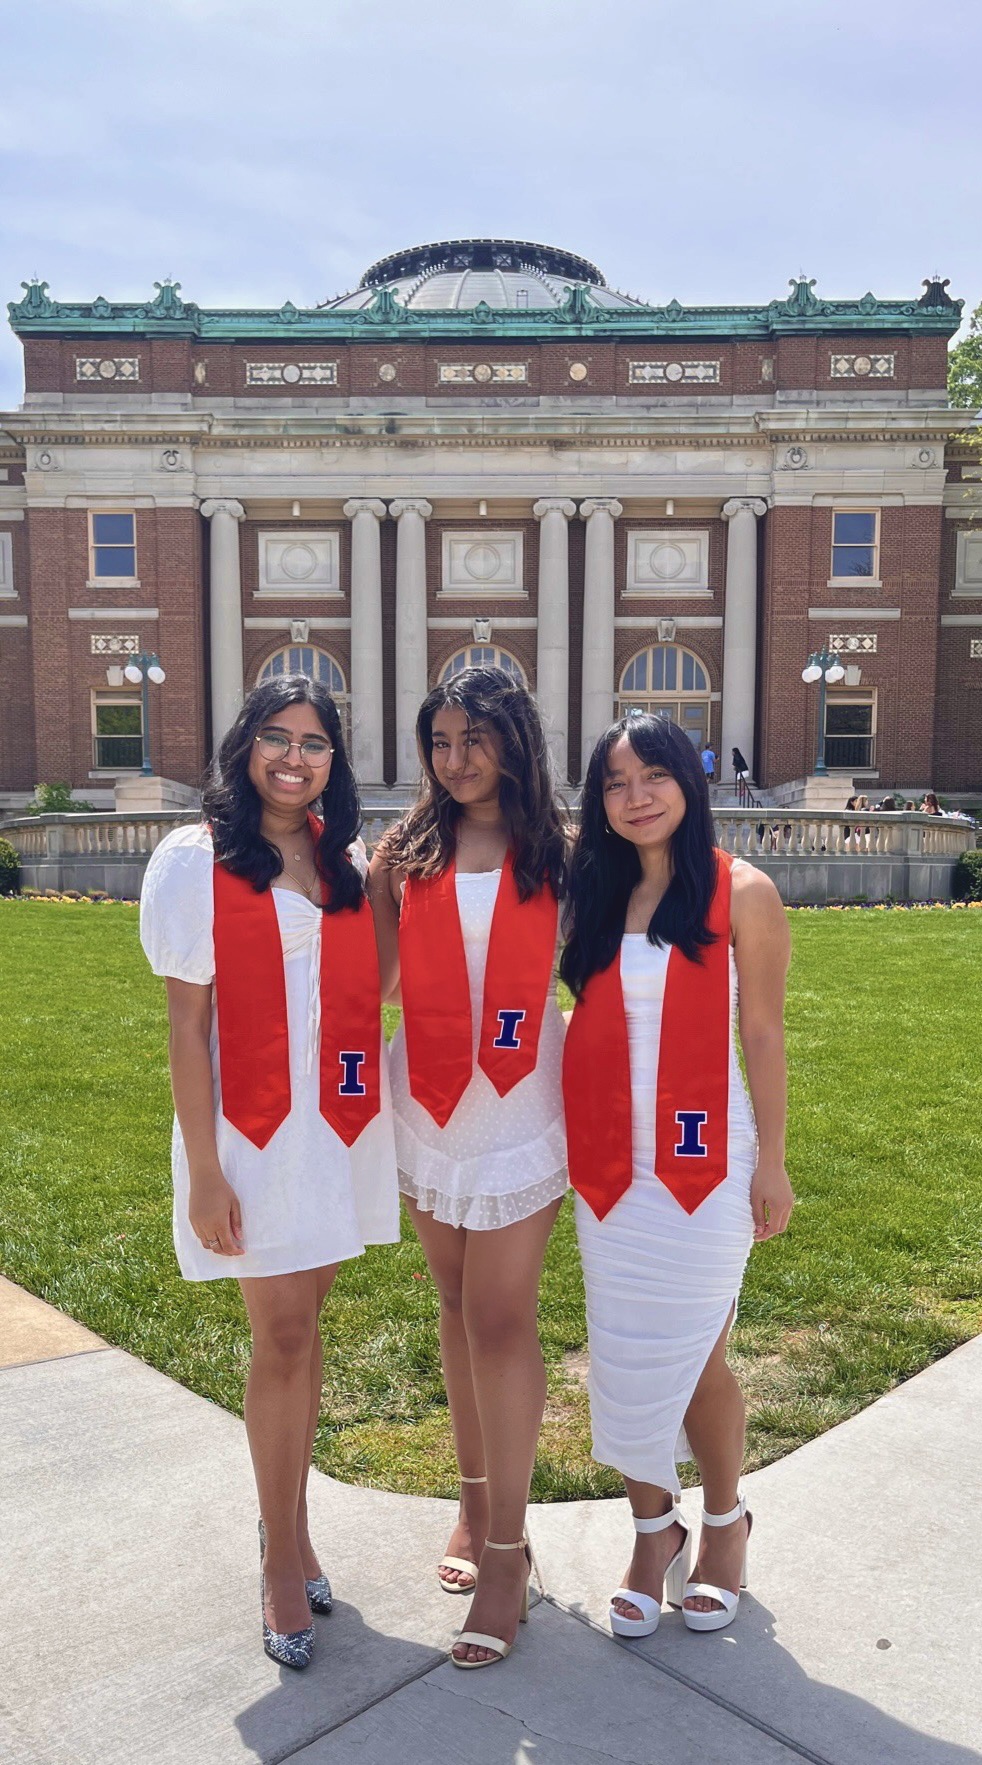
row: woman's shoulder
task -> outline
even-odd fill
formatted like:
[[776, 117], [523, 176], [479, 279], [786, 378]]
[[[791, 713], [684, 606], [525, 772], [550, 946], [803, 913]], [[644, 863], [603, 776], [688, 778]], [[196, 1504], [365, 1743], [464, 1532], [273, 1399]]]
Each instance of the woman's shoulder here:
[[148, 873], [171, 872], [186, 870], [197, 873], [212, 865], [214, 860], [214, 847], [210, 828], [203, 821], [176, 826], [161, 839], [151, 856], [148, 866]]

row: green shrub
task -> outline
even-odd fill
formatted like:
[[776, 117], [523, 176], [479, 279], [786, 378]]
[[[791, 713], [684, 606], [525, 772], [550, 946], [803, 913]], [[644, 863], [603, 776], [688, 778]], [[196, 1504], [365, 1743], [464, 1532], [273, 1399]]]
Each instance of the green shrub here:
[[0, 894], [12, 894], [17, 892], [19, 873], [19, 860], [17, 852], [9, 842], [0, 837]]
[[972, 901], [982, 901], [982, 850], [975, 849], [963, 852], [960, 856], [953, 875], [952, 892], [954, 898]]
[[38, 783], [35, 787], [35, 802], [26, 806], [25, 813], [33, 815], [60, 813], [96, 813], [94, 806], [85, 801], [77, 801], [72, 798], [72, 786], [64, 781], [53, 784]]

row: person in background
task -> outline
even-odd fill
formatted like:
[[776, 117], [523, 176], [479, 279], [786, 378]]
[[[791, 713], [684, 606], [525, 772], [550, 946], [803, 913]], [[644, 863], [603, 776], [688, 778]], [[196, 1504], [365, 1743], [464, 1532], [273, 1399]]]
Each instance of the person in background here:
[[936, 816], [943, 815], [944, 811], [940, 807], [937, 795], [932, 791], [926, 791], [920, 806], [920, 812]]
[[749, 782], [749, 766], [739, 747], [734, 746], [732, 750], [732, 761], [735, 781]]
[[887, 794], [876, 807], [879, 812], [897, 812], [900, 808], [899, 800], [893, 794]]
[[701, 760], [704, 772], [708, 781], [712, 783], [715, 777], [716, 761], [716, 753], [708, 742], [701, 753]]
[[904, 812], [911, 812], [915, 811], [916, 806], [912, 798], [904, 801], [902, 806]]

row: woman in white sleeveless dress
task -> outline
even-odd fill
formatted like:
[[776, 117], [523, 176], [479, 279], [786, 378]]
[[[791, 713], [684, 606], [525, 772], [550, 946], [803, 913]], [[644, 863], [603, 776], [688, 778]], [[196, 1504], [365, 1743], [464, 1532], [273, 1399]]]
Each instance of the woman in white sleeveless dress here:
[[[571, 868], [568, 941], [560, 970], [578, 998], [565, 1051], [569, 1153], [587, 1298], [593, 1455], [623, 1474], [637, 1531], [634, 1555], [609, 1613], [615, 1635], [651, 1635], [666, 1590], [692, 1630], [721, 1629], [736, 1613], [751, 1522], [738, 1486], [744, 1451], [745, 1405], [724, 1351], [751, 1245], [785, 1230], [794, 1202], [784, 1165], [786, 1091], [782, 1003], [790, 948], [787, 921], [777, 892], [765, 874], [715, 851], [707, 787], [698, 756], [683, 731], [667, 721], [635, 713], [605, 733], [592, 758], [583, 792], [581, 835]], [[703, 1531], [691, 1580], [688, 1533], [678, 1514], [676, 1460], [695, 1456], [703, 1484]], [[610, 1053], [608, 1095], [595, 1112], [600, 1128], [585, 1114], [592, 1042], [599, 1034], [627, 1065], [622, 1088]], [[753, 1107], [744, 1088], [733, 1034], [737, 1012]], [[616, 1120], [622, 1090], [624, 1122]]]
[[[401, 965], [404, 1021], [391, 1046], [391, 1073], [400, 1187], [439, 1292], [441, 1351], [461, 1481], [460, 1514], [437, 1572], [445, 1592], [474, 1595], [467, 1626], [451, 1655], [457, 1666], [487, 1666], [507, 1655], [528, 1602], [523, 1520], [545, 1399], [545, 1374], [536, 1322], [538, 1287], [545, 1248], [567, 1181], [561, 1086], [563, 1024], [555, 994], [555, 954], [566, 842], [538, 714], [531, 696], [500, 669], [470, 669], [430, 693], [420, 710], [417, 732], [424, 774], [419, 801], [373, 857], [370, 887], [376, 912], [384, 987], [395, 986]], [[542, 1022], [519, 1083], [494, 1078], [496, 1059], [518, 1058], [518, 1044], [536, 1015]], [[484, 1048], [491, 989], [505, 987], [490, 1007], [499, 1027], [491, 1050]], [[441, 1089], [451, 1058], [459, 1076], [446, 1097], [429, 1095]], [[431, 931], [412, 933], [435, 894]], [[461, 1025], [466, 1046], [450, 1056], [451, 1026]], [[425, 1011], [428, 976], [434, 987], [429, 1038]], [[462, 954], [450, 961], [458, 924]]]
[[[336, 707], [322, 686], [292, 675], [256, 687], [220, 748], [217, 778], [205, 793], [204, 821], [169, 833], [150, 858], [141, 898], [141, 939], [154, 972], [166, 978], [175, 1115], [173, 1135], [174, 1239], [181, 1272], [190, 1281], [238, 1278], [252, 1329], [252, 1356], [244, 1408], [263, 1525], [262, 1621], [264, 1650], [281, 1665], [303, 1669], [313, 1650], [312, 1612], [330, 1613], [332, 1597], [307, 1528], [306, 1481], [321, 1402], [322, 1352], [318, 1317], [342, 1260], [361, 1256], [367, 1244], [398, 1241], [399, 1225], [394, 1140], [380, 1014], [379, 982], [372, 916], [365, 900], [365, 853], [355, 842], [361, 813]], [[352, 1000], [377, 1082], [349, 1085], [356, 1116], [345, 1118], [333, 1048], [349, 1044]], [[349, 1008], [341, 1025], [330, 998], [343, 983]]]

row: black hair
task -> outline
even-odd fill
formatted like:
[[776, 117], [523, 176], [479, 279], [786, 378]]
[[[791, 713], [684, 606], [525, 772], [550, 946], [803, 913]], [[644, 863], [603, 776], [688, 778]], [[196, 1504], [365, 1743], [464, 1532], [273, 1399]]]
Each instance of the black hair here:
[[577, 997], [593, 974], [607, 968], [615, 958], [623, 936], [630, 897], [643, 872], [636, 846], [610, 830], [603, 799], [610, 748], [624, 735], [645, 765], [663, 767], [677, 781], [685, 797], [685, 813], [671, 840], [671, 881], [646, 930], [650, 944], [673, 944], [689, 959], [700, 960], [700, 950], [716, 940], [706, 923], [716, 881], [717, 861], [708, 785], [699, 757], [684, 730], [665, 718], [634, 712], [608, 728], [593, 750], [582, 791], [580, 832], [571, 863], [565, 921], [568, 936], [560, 964], [561, 977]]
[[469, 725], [484, 724], [494, 737], [501, 777], [498, 801], [507, 826], [519, 899], [525, 901], [547, 884], [558, 898], [564, 889], [568, 843], [564, 816], [556, 795], [539, 709], [531, 694], [506, 671], [497, 667], [470, 667], [449, 678], [428, 693], [419, 710], [415, 732], [424, 771], [418, 800], [385, 840], [384, 853], [389, 866], [405, 868], [409, 874], [427, 877], [441, 873], [452, 860], [456, 845], [456, 829], [463, 810], [439, 782], [432, 764], [433, 720], [439, 711], [450, 706], [464, 710]]
[[248, 774], [256, 734], [278, 713], [292, 704], [310, 704], [334, 748], [325, 790], [309, 807], [320, 810], [325, 826], [314, 853], [318, 868], [329, 884], [325, 912], [358, 907], [365, 893], [362, 877], [347, 855], [347, 848], [356, 838], [362, 821], [356, 784], [345, 747], [337, 705], [324, 686], [300, 673], [263, 680], [248, 696], [236, 720], [221, 742], [212, 774], [202, 794], [202, 819], [211, 826], [216, 857], [234, 874], [245, 877], [259, 893], [265, 891], [284, 868], [279, 850], [261, 833], [262, 801]]

